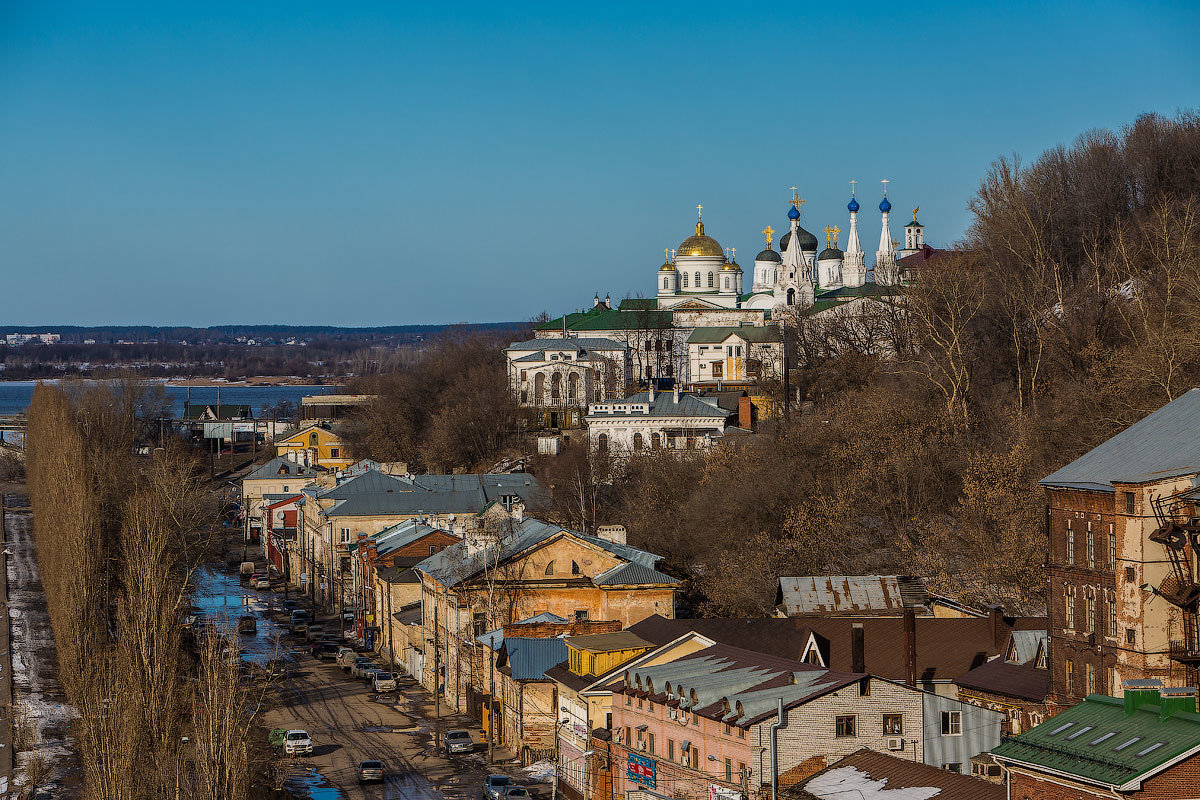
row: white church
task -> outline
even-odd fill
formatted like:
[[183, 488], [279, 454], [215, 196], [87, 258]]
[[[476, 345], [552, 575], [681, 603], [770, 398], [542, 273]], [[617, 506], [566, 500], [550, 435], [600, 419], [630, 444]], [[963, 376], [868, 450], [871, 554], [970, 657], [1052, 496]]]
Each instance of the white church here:
[[753, 279], [748, 291], [744, 285], [743, 271], [731, 252], [727, 253], [715, 239], [705, 233], [702, 217], [698, 215], [695, 234], [685, 239], [676, 250], [667, 252], [667, 259], [658, 270], [657, 308], [665, 310], [737, 309], [769, 311], [783, 307], [811, 308], [818, 299], [846, 301], [858, 297], [876, 297], [894, 294], [902, 278], [897, 261], [924, 249], [923, 227], [913, 211], [913, 220], [904, 227], [904, 248], [892, 237], [889, 218], [891, 207], [884, 180], [884, 196], [878, 207], [881, 215], [879, 242], [872, 271], [869, 275], [860, 238], [859, 216], [860, 206], [853, 193], [848, 205], [849, 225], [845, 252], [839, 246], [840, 227], [825, 227], [826, 247], [818, 253], [818, 238], [800, 224], [802, 201], [794, 189], [787, 215], [790, 229], [780, 238], [778, 252], [773, 246], [774, 231], [769, 225], [763, 232], [767, 246], [755, 257]]

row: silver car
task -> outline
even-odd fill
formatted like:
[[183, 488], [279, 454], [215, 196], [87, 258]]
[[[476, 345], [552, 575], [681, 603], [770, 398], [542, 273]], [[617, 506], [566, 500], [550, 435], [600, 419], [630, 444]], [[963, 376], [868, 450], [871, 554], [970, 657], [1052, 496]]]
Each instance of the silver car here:
[[381, 671], [374, 674], [372, 679], [375, 692], [380, 693], [396, 691], [397, 687], [397, 683], [395, 674], [390, 672]]
[[475, 743], [469, 731], [464, 730], [452, 730], [445, 733], [444, 738], [445, 753], [449, 754], [470, 753], [474, 751], [475, 747]]

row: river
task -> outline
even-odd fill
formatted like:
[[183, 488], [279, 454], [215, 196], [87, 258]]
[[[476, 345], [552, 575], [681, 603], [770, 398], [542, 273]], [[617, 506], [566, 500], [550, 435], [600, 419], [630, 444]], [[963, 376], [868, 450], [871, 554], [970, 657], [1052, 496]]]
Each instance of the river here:
[[[190, 393], [192, 403], [216, 403], [219, 395], [222, 404], [249, 404], [257, 417], [264, 406], [272, 406], [284, 399], [298, 405], [301, 396], [332, 393], [339, 387], [333, 386], [283, 385], [271, 386], [251, 386], [241, 385], [192, 387], [167, 385], [167, 391], [174, 401], [174, 412], [181, 415]], [[0, 415], [25, 412], [30, 402], [37, 381], [9, 381], [0, 383]]]

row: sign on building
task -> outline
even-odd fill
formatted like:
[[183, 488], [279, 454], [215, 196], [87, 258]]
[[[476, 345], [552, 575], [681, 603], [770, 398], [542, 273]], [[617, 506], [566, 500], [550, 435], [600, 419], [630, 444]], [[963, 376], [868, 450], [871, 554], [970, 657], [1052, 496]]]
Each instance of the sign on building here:
[[656, 762], [650, 758], [629, 752], [627, 763], [627, 778], [650, 789], [656, 788]]

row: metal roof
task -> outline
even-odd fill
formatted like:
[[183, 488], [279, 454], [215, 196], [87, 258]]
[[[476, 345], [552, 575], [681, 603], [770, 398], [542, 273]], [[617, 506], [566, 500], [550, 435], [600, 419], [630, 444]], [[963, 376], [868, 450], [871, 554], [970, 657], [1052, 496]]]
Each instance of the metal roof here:
[[[680, 393], [677, 403], [673, 392], [658, 392], [652, 402], [649, 398], [649, 392], [640, 392], [619, 401], [589, 405], [587, 417], [605, 418], [612, 417], [663, 417], [726, 418], [734, 413], [719, 406], [717, 399], [702, 397], [687, 393]], [[610, 410], [596, 411], [596, 408], [608, 408], [633, 404], [649, 404], [649, 413], [625, 411], [615, 412]]]
[[1005, 800], [1007, 793], [1005, 787], [970, 775], [956, 773], [943, 768], [863, 748], [783, 791], [783, 797], [823, 800], [881, 800], [885, 798], [935, 798], [939, 800]]
[[868, 575], [864, 576], [815, 576], [783, 577], [779, 578], [779, 593], [785, 614], [851, 613], [869, 611], [886, 611], [901, 612], [906, 608], [923, 608], [928, 601], [923, 580], [917, 577], [890, 575]]
[[638, 563], [629, 562], [617, 565], [594, 577], [593, 583], [600, 586], [627, 585], [654, 585], [658, 584], [671, 585], [677, 585], [680, 581], [657, 570]]
[[474, 474], [464, 475], [424, 475], [406, 479], [389, 476], [376, 470], [368, 470], [360, 475], [316, 494], [320, 500], [340, 500], [326, 510], [327, 516], [376, 516], [417, 514], [422, 512], [444, 514], [475, 514], [499, 498], [516, 495], [530, 509], [540, 508], [546, 501], [546, 493], [535, 477], [527, 473]]
[[[318, 474], [317, 470], [281, 456], [278, 456], [257, 468], [247, 475], [243, 480], [276, 479], [283, 477], [314, 477]], [[283, 469], [284, 473], [279, 472]]]
[[1200, 748], [1200, 714], [1178, 710], [1163, 719], [1160, 705], [1148, 702], [1127, 714], [1125, 704], [1130, 698], [1119, 699], [1100, 695], [1090, 695], [1083, 701], [1022, 734], [1007, 739], [990, 752], [997, 758], [1067, 774], [1094, 784], [1122, 787], [1137, 783], [1184, 754]]
[[735, 336], [747, 342], [758, 343], [781, 342], [783, 337], [776, 325], [762, 326], [743, 325], [741, 326], [704, 327], [695, 329], [688, 339], [688, 343], [718, 343], [726, 341], [730, 336]]
[[566, 338], [555, 338], [535, 339], [511, 343], [507, 349], [511, 351], [540, 351], [549, 350], [553, 351], [576, 350], [624, 350], [629, 348], [627, 344], [601, 337], [570, 337]]
[[650, 649], [656, 646], [627, 630], [605, 633], [567, 636], [567, 644], [582, 649], [599, 652], [634, 649]]
[[[484, 645], [491, 644], [493, 650], [499, 650], [504, 641], [503, 627], [500, 627], [476, 637], [477, 642]], [[564, 618], [549, 612], [543, 612], [515, 623], [519, 625], [542, 623], [564, 624], [568, 621]]]
[[1114, 492], [1113, 483], [1140, 483], [1200, 472], [1200, 389], [1194, 388], [1177, 398], [1040, 481], [1040, 485], [1108, 492]]
[[509, 667], [512, 677], [516, 680], [546, 680], [545, 672], [567, 658], [567, 648], [564, 639], [560, 637], [546, 638], [529, 638], [507, 637], [502, 646], [503, 655], [501, 660]]

